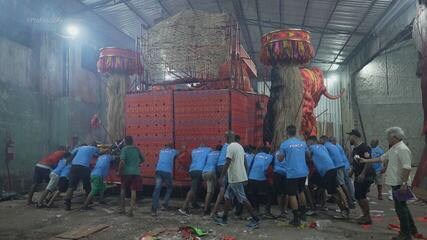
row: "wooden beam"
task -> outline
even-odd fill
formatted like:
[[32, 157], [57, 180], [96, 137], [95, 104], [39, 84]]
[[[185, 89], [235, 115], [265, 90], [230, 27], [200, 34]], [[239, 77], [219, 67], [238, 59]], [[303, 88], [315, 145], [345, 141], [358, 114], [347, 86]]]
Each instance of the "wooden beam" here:
[[[258, 23], [260, 23], [260, 19], [259, 4], [258, 0], [253, 0], [255, 1], [256, 11], [257, 19]], [[258, 24], [258, 28], [260, 33], [260, 39], [262, 38], [263, 34], [263, 32], [261, 24]]]
[[223, 9], [219, 1], [220, 0], [215, 0], [218, 8], [220, 12], [223, 12]]
[[171, 14], [164, 5], [161, 0], [157, 0], [158, 3], [165, 12], [170, 16], [171, 16]]
[[305, 8], [304, 13], [303, 20], [301, 26], [302, 30], [305, 26], [305, 22], [307, 14], [309, 4], [310, 0], [306, 0]]
[[340, 0], [336, 0], [336, 1], [332, 10], [327, 20], [326, 24], [325, 24], [321, 33], [320, 39], [318, 45], [317, 45], [315, 54], [317, 55], [317, 53], [321, 44], [322, 40], [328, 25], [329, 25], [329, 23], [332, 18], [333, 14], [334, 14], [339, 2], [340, 2]]
[[149, 29], [151, 27], [147, 20], [143, 17], [142, 13], [137, 9], [133, 3], [132, 4], [130, 0], [123, 3], [130, 9], [128, 10], [130, 10], [144, 23], [140, 25], [146, 30]]
[[253, 44], [250, 33], [247, 23], [245, 15], [243, 11], [242, 5], [240, 0], [232, 0], [233, 6], [236, 16], [238, 22], [241, 27], [243, 35], [244, 35], [244, 39], [248, 48], [250, 56], [254, 59], [254, 49]]
[[189, 5], [192, 10], [194, 10], [194, 8], [190, 0], [186, 0], [187, 4]]

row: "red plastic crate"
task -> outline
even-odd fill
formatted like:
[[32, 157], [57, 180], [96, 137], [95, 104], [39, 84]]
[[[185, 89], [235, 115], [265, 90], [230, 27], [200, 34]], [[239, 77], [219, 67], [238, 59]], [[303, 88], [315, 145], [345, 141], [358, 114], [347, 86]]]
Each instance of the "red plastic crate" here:
[[142, 151], [146, 160], [142, 166], [142, 175], [147, 178], [153, 179], [159, 151], [168, 143], [174, 143], [177, 149], [182, 145], [186, 145], [189, 150], [198, 147], [201, 143], [212, 148], [218, 145], [222, 145], [224, 141], [224, 133], [231, 127], [233, 131], [241, 136], [243, 145], [253, 144], [258, 146], [262, 144], [262, 127], [268, 101], [268, 97], [253, 94], [249, 94], [234, 90], [223, 89], [218, 90], [170, 91], [154, 91], [128, 95], [125, 100], [125, 114], [126, 134], [134, 136], [135, 143]]

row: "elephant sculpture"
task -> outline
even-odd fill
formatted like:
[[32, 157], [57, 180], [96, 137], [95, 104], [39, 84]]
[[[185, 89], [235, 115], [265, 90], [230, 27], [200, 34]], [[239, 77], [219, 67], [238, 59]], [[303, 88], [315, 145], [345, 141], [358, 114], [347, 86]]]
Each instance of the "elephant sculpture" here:
[[417, 0], [417, 15], [414, 21], [412, 34], [418, 53], [419, 62], [417, 69], [417, 74], [421, 79], [422, 95], [422, 99], [424, 114], [424, 121], [422, 133], [427, 134], [427, 0]]
[[418, 53], [419, 63], [418, 61], [417, 75], [421, 78], [422, 102], [424, 117], [422, 132], [425, 137], [425, 145], [421, 161], [419, 165], [412, 184], [415, 194], [420, 198], [427, 201], [427, 0], [417, 0], [417, 14], [414, 21], [412, 34]]
[[[328, 92], [324, 83], [324, 77], [323, 73], [319, 68], [315, 67], [311, 68], [305, 67], [299, 67], [300, 78], [302, 82], [303, 90], [303, 96], [300, 103], [293, 103], [296, 105], [295, 108], [299, 108], [302, 113], [300, 134], [306, 137], [317, 135], [316, 117], [314, 114], [314, 110], [317, 106], [322, 96], [324, 96], [329, 99], [334, 100], [339, 99], [344, 93], [343, 89], [340, 94], [336, 96], [332, 95]], [[274, 130], [274, 120], [275, 116], [271, 112], [267, 112], [264, 124], [264, 141], [269, 142], [273, 139]], [[276, 97], [273, 93], [269, 97]]]
[[302, 104], [301, 134], [302, 134], [306, 137], [314, 135], [315, 137], [317, 134], [316, 117], [314, 114], [314, 110], [317, 106], [320, 100], [322, 95], [329, 99], [334, 100], [339, 99], [344, 93], [343, 89], [340, 94], [336, 96], [329, 94], [324, 83], [324, 77], [323, 73], [319, 68], [315, 67], [313, 68], [301, 67], [300, 71], [303, 78], [303, 88], [304, 90]]

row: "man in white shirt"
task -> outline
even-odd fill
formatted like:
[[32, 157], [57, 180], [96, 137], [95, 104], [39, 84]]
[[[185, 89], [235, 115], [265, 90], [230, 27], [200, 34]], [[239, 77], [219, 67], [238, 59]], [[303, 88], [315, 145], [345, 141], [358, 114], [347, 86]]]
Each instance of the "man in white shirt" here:
[[227, 173], [228, 181], [228, 185], [226, 188], [224, 196], [225, 200], [224, 213], [222, 218], [215, 218], [215, 222], [220, 225], [226, 225], [227, 223], [228, 213], [231, 207], [231, 203], [234, 197], [238, 202], [244, 205], [248, 210], [252, 217], [250, 222], [246, 227], [253, 228], [258, 227], [259, 223], [259, 219], [255, 214], [251, 205], [247, 198], [245, 193], [244, 186], [248, 180], [246, 169], [245, 153], [243, 147], [239, 144], [240, 136], [232, 134], [230, 131], [227, 137], [232, 139], [231, 143], [228, 145], [226, 157], [226, 163], [223, 168], [220, 179], [220, 184], [224, 184], [224, 177]]
[[405, 200], [395, 198], [397, 193], [405, 194], [408, 190], [408, 182], [411, 169], [411, 165], [412, 159], [410, 150], [402, 140], [405, 138], [404, 131], [398, 127], [393, 127], [386, 130], [387, 138], [391, 147], [385, 154], [378, 158], [370, 159], [365, 159], [361, 158], [359, 161], [363, 163], [368, 163], [383, 162], [386, 167], [385, 178], [385, 183], [391, 187], [393, 191], [393, 196], [396, 213], [400, 221], [400, 226], [401, 230], [399, 236], [392, 239], [401, 240], [413, 239], [410, 236], [418, 233], [417, 229], [410, 211]]

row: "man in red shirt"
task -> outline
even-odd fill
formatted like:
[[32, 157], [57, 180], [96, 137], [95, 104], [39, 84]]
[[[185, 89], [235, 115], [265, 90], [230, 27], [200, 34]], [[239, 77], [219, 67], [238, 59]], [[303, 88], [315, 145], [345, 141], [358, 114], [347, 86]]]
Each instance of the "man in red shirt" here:
[[32, 185], [29, 191], [27, 204], [30, 205], [34, 203], [32, 200], [33, 198], [34, 192], [35, 192], [38, 185], [44, 182], [48, 183], [50, 179], [49, 176], [51, 171], [58, 163], [60, 159], [62, 159], [66, 149], [64, 146], [60, 146], [56, 151], [45, 157], [39, 161], [36, 165], [34, 169]]

